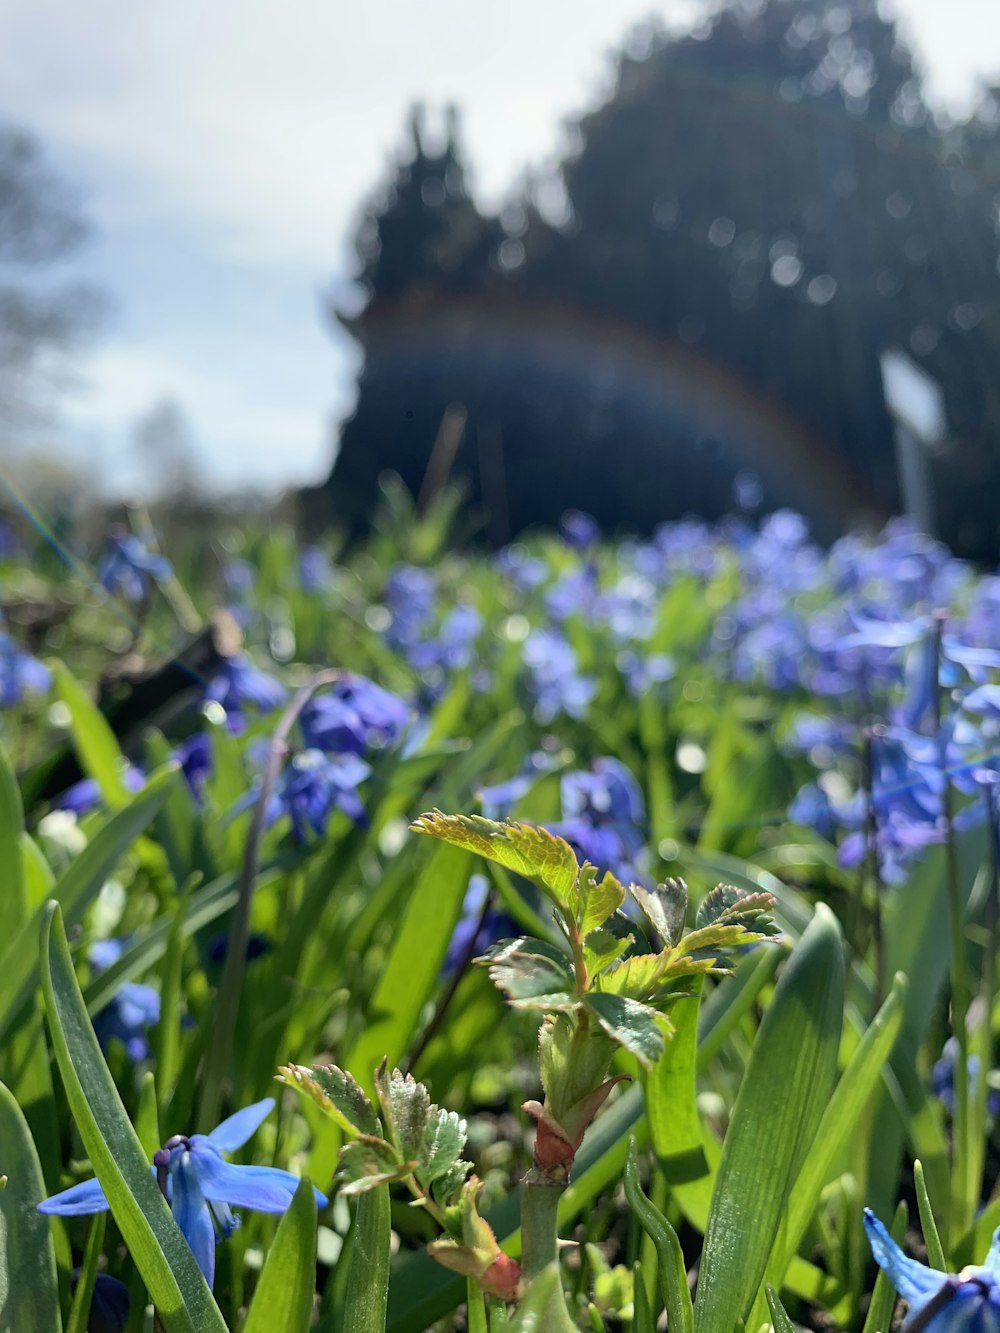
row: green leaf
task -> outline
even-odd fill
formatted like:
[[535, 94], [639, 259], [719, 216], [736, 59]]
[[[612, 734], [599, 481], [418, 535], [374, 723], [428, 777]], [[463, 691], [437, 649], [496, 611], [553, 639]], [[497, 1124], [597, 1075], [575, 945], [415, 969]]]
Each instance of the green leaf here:
[[343, 1064], [358, 1073], [364, 1087], [364, 1071], [373, 1070], [385, 1055], [391, 1064], [403, 1058], [413, 1039], [414, 1022], [439, 984], [441, 970], [453, 930], [460, 916], [469, 876], [469, 855], [456, 847], [440, 846], [423, 867], [396, 928], [395, 939], [366, 1012], [367, 1023]]
[[652, 892], [637, 884], [630, 885], [630, 891], [664, 945], [674, 945], [681, 939], [686, 921], [688, 891], [684, 879], [668, 879]]
[[[735, 1104], [718, 1169], [704, 1243], [695, 1316], [695, 1333], [717, 1333], [747, 1316], [757, 1294], [797, 1174], [814, 1139], [833, 1086], [843, 1017], [844, 966], [840, 926], [822, 903], [790, 957], [757, 1035]], [[752, 1210], [754, 1226], [745, 1224]]]
[[418, 1159], [430, 1108], [430, 1098], [426, 1087], [415, 1080], [411, 1074], [403, 1075], [398, 1068], [389, 1073], [384, 1059], [376, 1073], [375, 1084], [388, 1135], [404, 1160]]
[[34, 1143], [24, 1116], [9, 1090], [0, 1083], [0, 1142], [6, 1183], [0, 1192], [0, 1328], [11, 1333], [32, 1330], [59, 1332], [62, 1327], [60, 1313], [55, 1261], [48, 1219], [36, 1212], [36, 1205], [45, 1197], [46, 1191]]
[[518, 1007], [557, 1009], [573, 1007], [578, 1001], [571, 993], [575, 986], [575, 978], [564, 956], [545, 942], [522, 938], [504, 942], [489, 951], [487, 958], [490, 978], [512, 1004]]
[[[465, 1146], [467, 1135], [467, 1123], [456, 1112], [433, 1106], [427, 1118], [418, 1154], [420, 1165], [416, 1172], [417, 1179], [426, 1188], [449, 1175], [458, 1162]], [[471, 1168], [470, 1164], [463, 1164], [464, 1169], [456, 1176], [457, 1180], [462, 1180]]]
[[768, 1306], [771, 1314], [774, 1333], [795, 1333], [795, 1329], [780, 1300], [778, 1294], [772, 1286], [768, 1284], [765, 1289]]
[[662, 1027], [668, 1021], [647, 1006], [622, 996], [597, 992], [588, 994], [584, 1000], [585, 1005], [597, 1018], [604, 1031], [616, 1042], [635, 1055], [644, 1067], [651, 1068], [662, 1053], [664, 1042]]
[[106, 1214], [101, 1213], [94, 1216], [90, 1228], [84, 1258], [75, 1287], [69, 1319], [66, 1328], [66, 1333], [87, 1333], [97, 1269], [106, 1229]]
[[290, 1205], [281, 1220], [267, 1256], [242, 1333], [302, 1333], [309, 1328], [315, 1295], [316, 1269], [317, 1206], [313, 1187], [307, 1177], [302, 1177]]
[[616, 961], [634, 943], [634, 936], [630, 935], [620, 937], [600, 927], [591, 931], [584, 939], [583, 950], [584, 963], [590, 976], [594, 977], [605, 968]]
[[940, 1271], [947, 1271], [947, 1263], [929, 1196], [922, 1164], [919, 1159], [914, 1162], [914, 1183], [919, 1215], [928, 1259], [928, 1265]]
[[5, 917], [8, 932], [20, 923], [27, 909], [21, 841], [24, 830], [22, 799], [16, 778], [2, 747], [0, 747], [0, 866], [4, 867], [4, 899], [7, 906]]
[[662, 953], [635, 955], [603, 973], [596, 979], [595, 986], [599, 992], [624, 996], [636, 1000], [648, 997], [661, 985], [669, 969], [671, 952], [668, 947]]
[[804, 1237], [810, 1220], [845, 1146], [856, 1132], [867, 1105], [888, 1063], [902, 1024], [906, 992], [906, 978], [897, 973], [889, 994], [853, 1053], [825, 1109], [811, 1150], [803, 1163], [787, 1206], [785, 1221], [767, 1270], [775, 1286], [783, 1280], [786, 1267]]
[[686, 956], [711, 955], [715, 957], [728, 950], [759, 942], [766, 938], [764, 934], [747, 930], [743, 925], [732, 924], [723, 920], [697, 929], [685, 936], [674, 952], [677, 957]]
[[411, 825], [411, 829], [446, 841], [496, 862], [537, 884], [558, 906], [571, 915], [579, 868], [575, 855], [566, 841], [544, 829], [512, 821], [496, 822], [480, 816], [450, 815], [437, 810], [419, 816]]
[[[652, 1242], [657, 1256], [657, 1275], [662, 1300], [667, 1313], [668, 1327], [678, 1333], [693, 1333], [693, 1309], [683, 1253], [677, 1235], [670, 1223], [642, 1191], [638, 1174], [638, 1148], [634, 1136], [629, 1141], [624, 1178], [625, 1195], [632, 1212]], [[635, 1287], [642, 1286], [638, 1273]]]
[[378, 1133], [378, 1121], [370, 1101], [351, 1074], [333, 1065], [314, 1066], [310, 1069], [295, 1064], [279, 1068], [279, 1081], [307, 1095], [350, 1136], [361, 1134], [373, 1136]]
[[719, 884], [704, 897], [698, 907], [695, 925], [697, 929], [716, 923], [742, 925], [759, 928], [769, 922], [775, 906], [775, 897], [766, 891], [750, 892], [731, 884]]
[[45, 913], [42, 935], [42, 984], [54, 1050], [71, 1111], [83, 1143], [123, 1237], [168, 1333], [225, 1333], [224, 1322], [192, 1254], [150, 1172], [150, 1164], [129, 1121], [97, 1042], [77, 983], [65, 937], [59, 905], [52, 902]]
[[341, 1149], [338, 1160], [338, 1178], [344, 1181], [340, 1186], [340, 1193], [349, 1196], [362, 1194], [382, 1184], [404, 1178], [413, 1172], [417, 1165], [415, 1160], [402, 1161], [393, 1145], [375, 1136], [364, 1135], [352, 1140]]
[[[152, 821], [166, 797], [170, 784], [177, 779], [178, 770], [170, 769], [154, 777], [129, 805], [114, 814], [98, 831], [57, 882], [52, 894], [59, 902], [67, 928], [77, 925], [112, 871], [135, 840]], [[38, 938], [47, 920], [47, 906], [43, 904], [12, 935], [0, 959], [0, 1037], [5, 1033], [38, 983]]]
[[390, 1221], [390, 1202], [388, 1186], [384, 1184], [359, 1197], [354, 1221], [353, 1242], [351, 1247], [343, 1327], [355, 1333], [384, 1333], [388, 1298], [391, 1232]]
[[127, 763], [121, 752], [117, 739], [106, 719], [86, 691], [62, 662], [52, 662], [55, 691], [70, 713], [71, 739], [82, 769], [97, 782], [102, 798], [109, 808], [116, 809], [129, 803], [131, 794], [123, 779]]
[[703, 1144], [703, 1132], [696, 1100], [696, 1077], [698, 1057], [698, 1031], [702, 984], [701, 978], [691, 983], [696, 994], [677, 1001], [671, 1012], [675, 1027], [674, 1038], [668, 1042], [655, 1066], [643, 1079], [647, 1118], [652, 1143], [667, 1181], [673, 1186], [706, 1177], [710, 1171]]
[[602, 924], [621, 907], [625, 897], [625, 889], [609, 871], [598, 882], [596, 868], [586, 862], [579, 872], [578, 886], [579, 902], [577, 911], [579, 932], [585, 935]]

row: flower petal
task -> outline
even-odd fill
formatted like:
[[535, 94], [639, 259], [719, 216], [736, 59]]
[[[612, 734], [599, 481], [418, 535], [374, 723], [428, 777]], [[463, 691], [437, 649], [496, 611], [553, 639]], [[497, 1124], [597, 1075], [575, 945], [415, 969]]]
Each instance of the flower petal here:
[[188, 1243], [210, 1288], [213, 1284], [215, 1263], [215, 1230], [211, 1211], [202, 1191], [198, 1163], [193, 1153], [183, 1153], [171, 1170], [172, 1188], [172, 1210], [174, 1218]]
[[59, 1193], [41, 1202], [37, 1207], [38, 1212], [47, 1215], [70, 1216], [95, 1214], [110, 1209], [102, 1188], [96, 1178], [81, 1183]]
[[1000, 1226], [993, 1233], [990, 1249], [983, 1263], [983, 1267], [995, 1278], [1000, 1279]]
[[234, 1152], [246, 1143], [276, 1104], [274, 1098], [267, 1098], [237, 1112], [219, 1124], [209, 1135], [205, 1136], [212, 1147], [219, 1151]]
[[918, 1308], [943, 1287], [948, 1281], [948, 1275], [923, 1265], [905, 1255], [870, 1209], [864, 1209], [864, 1225], [874, 1257], [879, 1265], [887, 1274], [900, 1296]]
[[[230, 1164], [225, 1162], [210, 1148], [193, 1141], [191, 1152], [197, 1163], [198, 1176], [202, 1191], [208, 1200], [269, 1213], [282, 1213], [288, 1208], [299, 1182], [299, 1178], [289, 1172], [276, 1168]], [[318, 1207], [324, 1207], [329, 1200], [316, 1189], [315, 1194]]]

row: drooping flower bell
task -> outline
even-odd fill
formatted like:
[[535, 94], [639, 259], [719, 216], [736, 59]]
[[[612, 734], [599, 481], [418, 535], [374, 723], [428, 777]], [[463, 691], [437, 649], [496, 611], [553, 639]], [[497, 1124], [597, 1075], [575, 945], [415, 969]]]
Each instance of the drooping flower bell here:
[[908, 1317], [903, 1326], [904, 1333], [1000, 1333], [1000, 1228], [994, 1235], [989, 1253], [982, 1266], [968, 1266], [957, 1274], [949, 1274], [931, 1268], [905, 1255], [870, 1209], [866, 1209], [864, 1216], [865, 1229], [875, 1258], [909, 1306]]

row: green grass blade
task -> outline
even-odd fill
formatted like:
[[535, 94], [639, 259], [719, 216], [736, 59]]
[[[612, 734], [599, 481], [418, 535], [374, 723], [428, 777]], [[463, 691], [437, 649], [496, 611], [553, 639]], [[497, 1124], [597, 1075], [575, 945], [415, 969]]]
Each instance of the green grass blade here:
[[70, 1314], [66, 1328], [66, 1333], [87, 1333], [98, 1263], [106, 1229], [106, 1214], [96, 1214], [93, 1219], [90, 1227], [86, 1249], [74, 1292]]
[[774, 1333], [795, 1333], [795, 1329], [781, 1302], [777, 1292], [768, 1284], [765, 1289], [767, 1302], [771, 1315]]
[[471, 854], [443, 843], [434, 847], [410, 896], [394, 942], [369, 1007], [370, 1018], [345, 1064], [367, 1091], [371, 1091], [373, 1072], [384, 1056], [388, 1058], [390, 1068], [400, 1060], [412, 1042], [414, 1022], [437, 985], [450, 938], [458, 920], [469, 879]]
[[46, 1193], [38, 1158], [27, 1122], [9, 1090], [0, 1083], [0, 1144], [2, 1148], [2, 1166], [8, 1182], [0, 1191], [0, 1329], [5, 1333], [26, 1333], [31, 1330], [59, 1333], [61, 1326], [55, 1258], [48, 1219], [37, 1213], [36, 1206]]
[[150, 1172], [150, 1163], [129, 1121], [93, 1031], [74, 972], [58, 904], [52, 902], [45, 914], [42, 935], [42, 983], [54, 1051], [74, 1120], [115, 1220], [168, 1333], [225, 1333], [224, 1322], [192, 1254]]
[[[629, 1205], [643, 1229], [653, 1242], [657, 1257], [657, 1276], [662, 1300], [667, 1312], [668, 1327], [678, 1333], [693, 1333], [693, 1310], [683, 1253], [676, 1233], [665, 1216], [642, 1192], [638, 1176], [638, 1150], [634, 1136], [629, 1143], [624, 1180], [625, 1195]], [[638, 1289], [642, 1282], [637, 1274], [636, 1283]]]
[[[895, 1289], [889, 1276], [880, 1268], [862, 1333], [887, 1333], [891, 1326], [897, 1299]], [[908, 1212], [905, 1202], [901, 1202], [897, 1207], [890, 1233], [892, 1237], [898, 1244], [902, 1244], [907, 1228]]]
[[307, 1177], [302, 1177], [291, 1204], [282, 1218], [269, 1251], [249, 1312], [243, 1333], [305, 1333], [310, 1325], [315, 1289], [317, 1209], [313, 1187]]
[[[177, 779], [177, 769], [171, 769], [159, 774], [125, 807], [114, 814], [80, 853], [54, 886], [53, 897], [58, 900], [67, 928], [78, 924], [110, 874], [126, 851], [151, 822], [165, 799], [171, 783]], [[4, 1034], [38, 984], [38, 938], [47, 917], [47, 908], [44, 903], [13, 934], [0, 960], [0, 1037]]]
[[84, 773], [96, 781], [104, 801], [112, 809], [126, 805], [132, 796], [124, 781], [125, 761], [113, 731], [102, 713], [63, 662], [53, 662], [55, 692], [69, 711], [72, 744]]
[[914, 1162], [914, 1185], [922, 1231], [927, 1252], [929, 1266], [940, 1271], [947, 1271], [948, 1267], [929, 1196], [922, 1164], [919, 1159]]
[[354, 1234], [344, 1312], [344, 1327], [355, 1333], [385, 1333], [389, 1282], [390, 1235], [390, 1205], [388, 1185], [382, 1185], [361, 1195], [358, 1200], [354, 1224]]
[[[833, 1087], [843, 1017], [844, 971], [841, 934], [834, 916], [822, 903], [788, 960], [757, 1035], [734, 1108], [716, 1178], [700, 1270], [694, 1327], [696, 1333], [719, 1333], [747, 1315], [755, 1299], [787, 1205], [789, 1193], [815, 1135]], [[751, 1210], [755, 1225], [745, 1224]]]
[[26, 900], [21, 842], [24, 826], [22, 800], [16, 778], [2, 747], [0, 747], [0, 866], [4, 867], [7, 930], [11, 929], [18, 923], [25, 912]]
[[704, 1152], [702, 1125], [696, 1102], [696, 1071], [698, 1060], [698, 1033], [702, 978], [698, 977], [690, 982], [691, 997], [678, 1000], [671, 1008], [670, 1016], [675, 1026], [674, 1036], [666, 1045], [656, 1064], [643, 1079], [647, 1120], [652, 1143], [667, 1181], [673, 1184], [688, 1182], [709, 1175], [709, 1166]]
[[811, 1217], [843, 1147], [857, 1130], [866, 1104], [878, 1085], [884, 1067], [888, 1061], [902, 1024], [906, 992], [906, 979], [898, 973], [887, 998], [852, 1055], [824, 1112], [813, 1146], [800, 1171], [790, 1198], [783, 1228], [768, 1268], [772, 1281], [777, 1287], [782, 1280], [789, 1260], [799, 1247]]

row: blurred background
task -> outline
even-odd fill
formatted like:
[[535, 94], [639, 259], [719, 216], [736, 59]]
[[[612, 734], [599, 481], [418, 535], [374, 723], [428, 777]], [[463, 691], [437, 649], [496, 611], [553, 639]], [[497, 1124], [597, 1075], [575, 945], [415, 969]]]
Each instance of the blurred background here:
[[1000, 555], [1000, 303], [1000, 20], [993, 0], [618, 0], [510, 0], [502, 7], [376, 0], [363, 7], [249, 0], [130, 7], [121, 0], [7, 0], [0, 12], [0, 503], [9, 512], [42, 511], [65, 526], [130, 496], [200, 511], [228, 504], [293, 516], [304, 536], [365, 533], [385, 470], [396, 471], [423, 507], [449, 482], [465, 483], [469, 535], [495, 546], [574, 507], [592, 513], [606, 531], [649, 531], [664, 518], [797, 507], [820, 539], [906, 509], [963, 555], [994, 563]]

